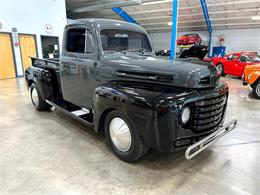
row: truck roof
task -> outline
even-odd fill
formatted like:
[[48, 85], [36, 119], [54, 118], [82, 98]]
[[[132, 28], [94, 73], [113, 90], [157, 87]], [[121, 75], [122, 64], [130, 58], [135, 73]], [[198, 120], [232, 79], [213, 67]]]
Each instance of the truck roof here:
[[116, 20], [110, 19], [92, 18], [83, 18], [85, 19], [80, 19], [74, 20], [69, 24], [66, 27], [74, 25], [86, 24], [93, 25], [98, 29], [100, 30], [105, 29], [121, 29], [132, 30], [144, 33], [147, 33], [145, 29], [142, 27], [140, 25], [128, 22]]

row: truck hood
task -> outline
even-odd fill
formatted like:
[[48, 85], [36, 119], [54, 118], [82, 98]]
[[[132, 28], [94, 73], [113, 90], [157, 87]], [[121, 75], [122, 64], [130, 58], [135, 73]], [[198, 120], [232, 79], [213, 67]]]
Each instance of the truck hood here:
[[120, 80], [127, 80], [158, 83], [163, 84], [170, 85], [178, 87], [195, 88], [204, 88], [215, 87], [219, 80], [220, 76], [216, 68], [208, 63], [205, 63], [198, 60], [192, 59], [179, 59], [174, 62], [172, 60], [165, 58], [147, 55], [138, 54], [130, 52], [126, 52], [125, 54], [121, 53], [111, 53], [105, 54], [103, 60], [102, 59], [104, 65], [103, 68], [107, 68], [111, 67], [113, 71], [112, 73], [113, 79]]

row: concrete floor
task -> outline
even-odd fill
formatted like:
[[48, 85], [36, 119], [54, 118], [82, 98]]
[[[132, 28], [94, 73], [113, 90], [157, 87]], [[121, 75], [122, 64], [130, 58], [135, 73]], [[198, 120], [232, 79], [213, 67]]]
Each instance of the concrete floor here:
[[32, 106], [23, 78], [19, 79], [1, 80], [0, 87], [0, 194], [17, 194], [21, 195], [38, 194], [65, 194], [69, 195], [76, 194], [178, 194], [259, 194], [260, 190], [260, 101], [252, 98], [248, 87], [242, 86], [240, 80], [226, 76], [225, 80], [230, 84], [230, 95], [226, 121], [237, 118], [239, 122], [238, 128], [195, 158], [189, 161], [185, 160], [183, 152], [179, 152], [175, 154], [162, 154], [152, 151], [149, 155], [139, 162], [132, 164], [125, 163], [116, 158], [104, 144], [104, 138], [98, 135], [61, 112], [57, 111], [51, 112], [36, 112]]

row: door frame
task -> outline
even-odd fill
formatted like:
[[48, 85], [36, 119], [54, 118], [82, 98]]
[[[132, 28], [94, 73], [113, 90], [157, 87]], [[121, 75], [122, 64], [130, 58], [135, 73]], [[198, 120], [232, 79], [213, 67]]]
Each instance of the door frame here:
[[19, 35], [25, 35], [34, 36], [36, 51], [36, 57], [38, 58], [39, 55], [38, 52], [37, 37], [37, 35], [36, 34], [22, 33], [18, 33], [17, 36], [18, 36], [19, 44], [20, 55], [22, 67], [23, 73], [23, 77], [24, 75], [24, 73], [25, 69], [24, 71], [23, 61], [21, 48], [20, 43], [20, 39]]
[[11, 43], [12, 52], [13, 56], [13, 59], [15, 71], [15, 77], [17, 78], [18, 77], [17, 64], [15, 55], [14, 44], [12, 34], [11, 32], [1, 31], [0, 30], [0, 35], [1, 33], [4, 34], [9, 34], [10, 39]]
[[[42, 48], [42, 37], [47, 37], [58, 38], [58, 43], [59, 55], [61, 58], [61, 48], [59, 38], [59, 36], [47, 35], [40, 35], [41, 41], [41, 50]], [[41, 51], [43, 52], [43, 50]], [[44, 53], [42, 53], [42, 54], [43, 54]]]

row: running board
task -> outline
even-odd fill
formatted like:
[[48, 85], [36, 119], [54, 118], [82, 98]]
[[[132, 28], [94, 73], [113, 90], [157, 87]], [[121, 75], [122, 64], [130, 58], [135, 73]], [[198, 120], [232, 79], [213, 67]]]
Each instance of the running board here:
[[189, 160], [200, 153], [201, 152], [209, 146], [214, 143], [219, 139], [231, 131], [236, 128], [237, 124], [237, 120], [235, 119], [221, 127], [216, 131], [206, 137], [194, 144], [188, 147], [185, 153], [185, 156], [187, 160]]
[[53, 102], [49, 100], [46, 100], [46, 104], [47, 103], [68, 115], [72, 117], [80, 122], [89, 126], [93, 127], [93, 116], [90, 110], [88, 109], [79, 107], [66, 101], [62, 100], [58, 100]]

